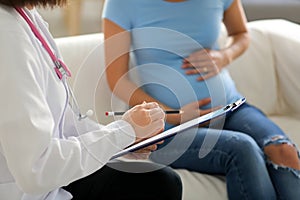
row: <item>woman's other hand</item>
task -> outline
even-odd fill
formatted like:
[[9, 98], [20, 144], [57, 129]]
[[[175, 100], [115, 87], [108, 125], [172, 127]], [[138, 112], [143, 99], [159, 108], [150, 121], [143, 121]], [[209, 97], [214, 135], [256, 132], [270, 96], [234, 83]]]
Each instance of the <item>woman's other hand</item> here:
[[200, 108], [210, 103], [211, 101], [211, 99], [210, 98], [206, 98], [184, 105], [180, 110], [183, 112], [180, 114], [168, 115], [167, 118], [168, 123], [175, 125], [177, 125], [193, 119], [202, 115], [204, 115], [213, 111], [214, 109], [215, 108], [206, 109], [202, 109]]

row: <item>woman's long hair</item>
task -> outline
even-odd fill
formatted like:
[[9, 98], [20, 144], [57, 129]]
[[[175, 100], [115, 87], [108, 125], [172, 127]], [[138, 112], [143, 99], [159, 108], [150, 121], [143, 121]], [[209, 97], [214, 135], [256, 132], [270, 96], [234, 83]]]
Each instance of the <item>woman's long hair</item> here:
[[27, 5], [34, 6], [38, 6], [45, 7], [50, 6], [48, 7], [62, 6], [66, 4], [68, 0], [0, 0], [0, 4], [2, 4], [13, 7], [23, 7]]

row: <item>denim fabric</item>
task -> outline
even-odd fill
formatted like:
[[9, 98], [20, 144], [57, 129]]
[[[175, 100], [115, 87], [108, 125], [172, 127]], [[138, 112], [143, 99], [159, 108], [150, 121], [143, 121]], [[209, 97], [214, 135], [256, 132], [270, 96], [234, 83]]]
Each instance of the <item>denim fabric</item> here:
[[[282, 130], [271, 121], [258, 109], [248, 104], [245, 104], [225, 118], [225, 122], [221, 120], [216, 121], [208, 127], [200, 128], [191, 128], [166, 141], [160, 146], [158, 150], [150, 156], [153, 161], [165, 164], [169, 164], [174, 168], [184, 168], [193, 171], [216, 175], [225, 175], [227, 184], [228, 198], [232, 200], [251, 199], [255, 200], [282, 199], [295, 200], [300, 198], [300, 186], [299, 171], [285, 167], [278, 166], [267, 160], [263, 150], [265, 145], [280, 143], [292, 143]], [[273, 140], [274, 136], [281, 139]], [[213, 127], [219, 127], [224, 126], [219, 129]], [[205, 155], [204, 157], [199, 155]]]

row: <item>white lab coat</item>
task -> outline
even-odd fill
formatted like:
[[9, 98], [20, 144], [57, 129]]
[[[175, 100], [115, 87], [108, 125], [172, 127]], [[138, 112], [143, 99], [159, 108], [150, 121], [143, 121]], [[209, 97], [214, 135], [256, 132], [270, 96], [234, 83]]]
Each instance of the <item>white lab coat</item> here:
[[[48, 199], [63, 200], [70, 199], [72, 195], [60, 188], [99, 169], [118, 151], [134, 142], [135, 134], [131, 125], [121, 119], [106, 126], [100, 125], [88, 119], [78, 121], [73, 112], [68, 105], [64, 81], [59, 80], [53, 68], [53, 63], [48, 54], [33, 34], [28, 25], [14, 9], [0, 5], [0, 94], [0, 200], [35, 200]], [[46, 38], [55, 52], [59, 54], [52, 38], [47, 29], [47, 25], [41, 18], [35, 10], [30, 11], [26, 10], [26, 12]]]

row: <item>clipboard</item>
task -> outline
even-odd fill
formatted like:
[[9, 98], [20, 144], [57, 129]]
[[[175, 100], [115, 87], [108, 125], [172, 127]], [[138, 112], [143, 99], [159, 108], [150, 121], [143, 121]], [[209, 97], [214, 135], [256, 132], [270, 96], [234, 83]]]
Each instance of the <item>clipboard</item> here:
[[163, 132], [159, 134], [128, 147], [115, 154], [111, 159], [112, 160], [116, 158], [143, 148], [156, 143], [163, 140], [171, 137], [174, 136], [180, 132], [189, 128], [206, 122], [210, 120], [223, 115], [227, 113], [232, 112], [242, 105], [246, 100], [246, 98], [242, 98], [234, 102], [229, 104], [219, 109], [191, 120], [174, 127]]

